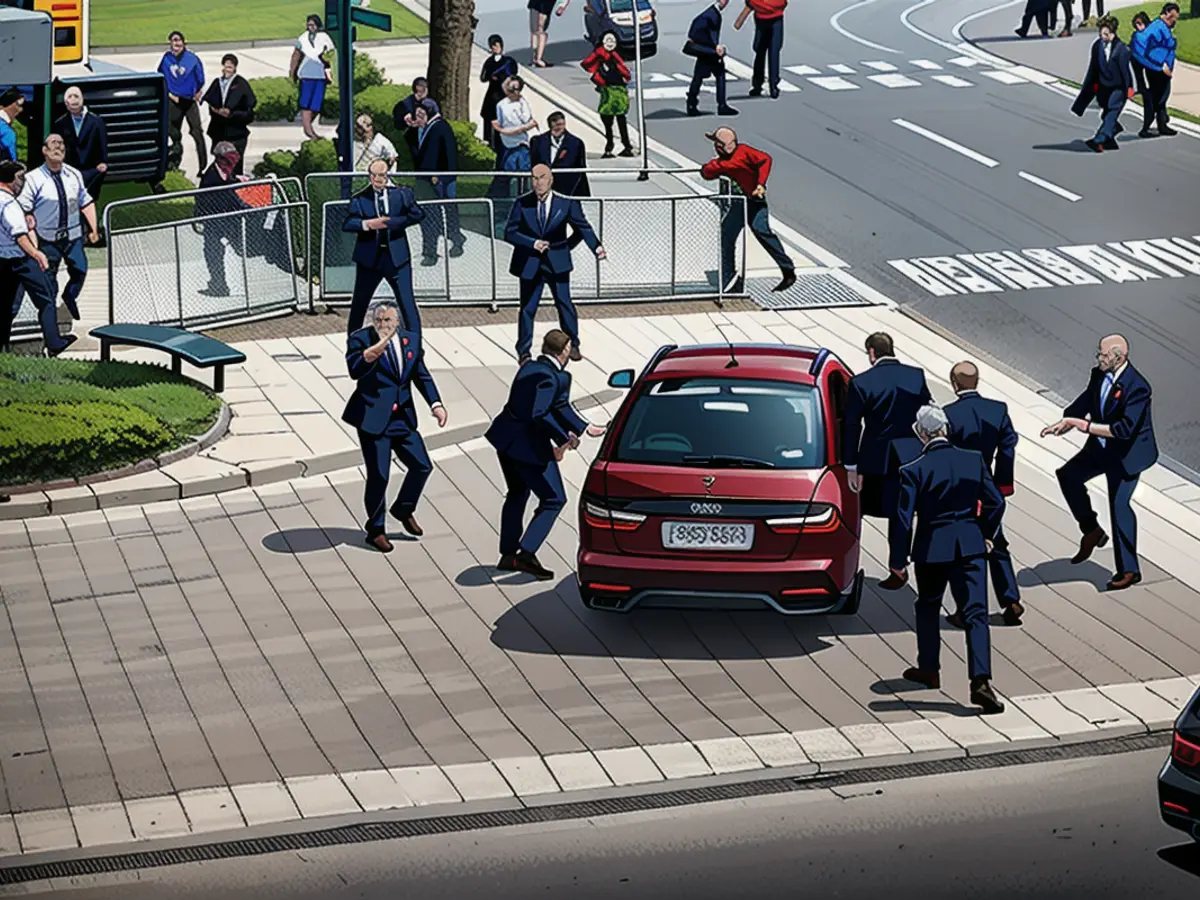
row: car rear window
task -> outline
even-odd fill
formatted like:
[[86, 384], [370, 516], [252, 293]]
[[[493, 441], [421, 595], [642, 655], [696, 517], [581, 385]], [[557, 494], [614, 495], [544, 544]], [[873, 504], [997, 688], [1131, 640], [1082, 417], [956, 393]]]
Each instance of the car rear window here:
[[802, 469], [823, 467], [825, 454], [819, 394], [812, 387], [780, 381], [706, 377], [667, 379], [646, 384], [636, 398], [617, 443], [615, 461], [679, 466]]

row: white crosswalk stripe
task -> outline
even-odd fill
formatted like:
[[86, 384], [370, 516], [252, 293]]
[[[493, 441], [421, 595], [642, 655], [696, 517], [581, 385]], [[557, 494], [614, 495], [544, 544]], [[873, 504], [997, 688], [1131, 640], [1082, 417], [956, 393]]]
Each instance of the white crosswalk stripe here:
[[[753, 69], [748, 65], [732, 58], [726, 57], [726, 69], [729, 74], [749, 80], [753, 78]], [[792, 93], [801, 92], [800, 88], [786, 80], [781, 80], [779, 85], [780, 93]]]
[[949, 61], [950, 63], [964, 68], [972, 68], [980, 64], [980, 61], [972, 57], [961, 56], [950, 60]]
[[856, 90], [860, 89], [860, 85], [851, 82], [840, 76], [824, 76], [809, 79], [810, 83], [814, 85], [830, 91], [837, 91]]
[[820, 69], [805, 65], [797, 65], [795, 66], [789, 66], [785, 67], [786, 71], [799, 76], [816, 76], [822, 74]]
[[897, 72], [897, 67], [893, 64], [881, 61], [867, 61], [862, 64], [879, 72]]
[[931, 71], [940, 70], [944, 67], [936, 63], [929, 60], [922, 59], [910, 60], [910, 64], [918, 68]]
[[933, 75], [932, 79], [941, 84], [954, 88], [962, 88], [974, 86], [973, 82], [954, 75]]
[[845, 64], [838, 63], [828, 66], [829, 69], [839, 74], [856, 74], [856, 70]]
[[650, 73], [648, 76], [650, 82], [655, 83], [671, 82], [673, 80], [671, 76], [663, 73]]
[[691, 80], [691, 76], [679, 73], [674, 73], [673, 78], [677, 81], [690, 84]]
[[890, 89], [910, 87], [921, 87], [921, 82], [917, 81], [902, 74], [894, 73], [868, 76], [869, 80]]
[[980, 72], [981, 75], [992, 79], [1002, 84], [1009, 85], [1021, 83], [1028, 83], [1028, 80], [1021, 76], [1005, 70], [985, 71]]

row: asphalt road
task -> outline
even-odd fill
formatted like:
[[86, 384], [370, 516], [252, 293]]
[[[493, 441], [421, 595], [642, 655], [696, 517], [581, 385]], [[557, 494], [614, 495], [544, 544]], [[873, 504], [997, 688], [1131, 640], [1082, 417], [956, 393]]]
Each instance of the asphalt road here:
[[1194, 898], [1200, 888], [1200, 849], [1158, 822], [1153, 782], [1164, 753], [1158, 750], [1120, 756], [931, 777], [828, 791], [818, 791], [609, 818], [308, 851], [143, 872], [72, 892], [75, 900], [221, 900], [239, 898], [305, 900], [390, 900], [400, 895], [430, 900], [558, 898], [651, 900], [658, 897], [724, 900], [736, 896], [981, 900], [1105, 898]]
[[[1200, 191], [1193, 176], [1198, 145], [1193, 137], [1142, 141], [1129, 129], [1122, 153], [1090, 154], [1079, 142], [1096, 127], [1093, 112], [1081, 121], [1069, 112], [1070, 99], [1036, 84], [1003, 85], [948, 61], [962, 55], [954, 25], [997, 4], [997, 0], [867, 0], [811, 0], [788, 10], [783, 66], [810, 66], [829, 76], [831, 64], [849, 66], [859, 90], [828, 91], [807, 83], [804, 76], [786, 72], [784, 78], [802, 89], [774, 100], [746, 98], [747, 80], [732, 81], [730, 101], [742, 111], [734, 123], [742, 140], [773, 153], [777, 166], [770, 187], [773, 214], [847, 262], [858, 277], [982, 351], [1065, 397], [1073, 398], [1085, 384], [1098, 337], [1117, 329], [1131, 337], [1134, 361], [1154, 384], [1156, 431], [1163, 452], [1200, 471], [1200, 409], [1192, 388], [1200, 379], [1200, 359], [1192, 349], [1200, 330], [1200, 277], [936, 297], [895, 270], [888, 260], [1197, 235]], [[547, 60], [560, 63], [539, 73], [590, 107], [597, 97], [577, 63], [588, 50], [582, 39], [582, 4], [575, 2], [552, 25]], [[712, 155], [703, 135], [718, 120], [685, 118], [682, 98], [647, 101], [647, 130], [652, 137], [698, 162]], [[656, 1], [661, 34], [658, 55], [645, 62], [645, 88], [662, 88], [659, 77], [691, 72], [691, 60], [679, 52], [690, 20], [705, 3]], [[478, 38], [499, 31], [521, 63], [529, 61], [524, 0], [478, 0]], [[865, 61], [891, 62], [902, 73], [921, 74], [922, 87], [891, 89], [865, 80], [876, 73]], [[736, 33], [732, 27], [738, 4], [726, 10], [723, 36], [732, 59], [752, 63], [751, 25]], [[990, 167], [894, 123], [898, 117], [998, 162]], [[1023, 171], [1083, 198], [1076, 203], [1018, 176]], [[969, 89], [930, 83], [932, 74], [960, 76], [973, 82]], [[910, 61], [926, 60], [943, 67], [937, 72], [921, 72]], [[1088, 41], [1075, 41], [1081, 73]], [[700, 102], [711, 111], [716, 104], [709, 93]], [[1006, 23], [1002, 13], [982, 21]], [[1003, 41], [986, 47], [1002, 55]]]

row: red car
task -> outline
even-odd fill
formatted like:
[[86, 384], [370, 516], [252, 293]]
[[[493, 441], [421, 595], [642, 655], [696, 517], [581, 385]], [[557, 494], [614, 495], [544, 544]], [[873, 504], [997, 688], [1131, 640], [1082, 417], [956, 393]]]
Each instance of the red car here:
[[850, 371], [828, 350], [782, 345], [738, 344], [660, 348], [639, 377], [630, 369], [611, 374], [609, 386], [630, 389], [588, 473], [579, 506], [580, 546], [577, 560], [578, 588], [587, 607], [625, 612], [635, 608], [773, 609], [784, 614], [856, 614], [864, 578], [860, 565], [860, 509], [840, 459], [840, 434]]

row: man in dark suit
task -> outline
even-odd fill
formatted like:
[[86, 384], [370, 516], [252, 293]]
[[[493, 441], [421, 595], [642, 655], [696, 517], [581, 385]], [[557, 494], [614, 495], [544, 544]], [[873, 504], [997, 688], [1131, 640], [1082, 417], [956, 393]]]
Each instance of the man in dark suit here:
[[[955, 365], [950, 372], [950, 383], [959, 398], [944, 408], [949, 425], [948, 438], [957, 447], [981, 453], [1000, 493], [1007, 497], [1013, 493], [1015, 454], [1018, 437], [1004, 402], [983, 397], [978, 393], [979, 371], [974, 363], [964, 361]], [[997, 526], [988, 559], [992, 584], [1006, 624], [1019, 625], [1024, 611], [1008, 545], [1001, 526]], [[948, 618], [949, 623], [960, 628], [964, 627], [963, 613], [959, 609]]]
[[388, 166], [386, 160], [376, 159], [368, 167], [370, 186], [351, 197], [348, 215], [343, 225], [343, 231], [358, 235], [351, 259], [356, 265], [356, 277], [348, 323], [348, 333], [353, 333], [362, 327], [367, 308], [381, 281], [388, 280], [403, 315], [404, 329], [420, 333], [421, 325], [412, 285], [411, 255], [406, 234], [406, 228], [421, 222], [425, 214], [418, 205], [411, 189], [389, 185]]
[[568, 225], [601, 261], [606, 258], [606, 252], [584, 215], [578, 200], [561, 196], [552, 192], [553, 176], [549, 165], [539, 164], [532, 167], [531, 176], [533, 191], [516, 199], [505, 229], [505, 240], [514, 247], [509, 273], [520, 279], [520, 315], [516, 351], [521, 364], [530, 360], [535, 318], [544, 286], [549, 285], [559, 315], [561, 328], [571, 339], [570, 360], [582, 360], [578, 330], [578, 317], [570, 297], [570, 274], [573, 268]]
[[415, 160], [418, 148], [419, 140], [418, 128], [415, 117], [415, 112], [418, 105], [428, 97], [428, 81], [423, 77], [417, 77], [411, 84], [412, 93], [397, 103], [393, 110], [393, 118], [396, 129], [401, 132], [409, 149], [411, 157]]
[[[415, 119], [418, 129], [418, 148], [414, 161], [417, 171], [448, 173], [457, 171], [458, 164], [456, 139], [452, 127], [441, 115], [437, 102], [427, 98], [416, 106]], [[452, 257], [462, 257], [464, 240], [460, 225], [458, 204], [451, 203], [427, 211], [421, 222], [424, 266], [436, 265], [438, 255], [437, 246], [439, 237], [445, 232], [449, 246], [448, 255]], [[441, 174], [417, 180], [431, 200], [454, 200], [456, 196], [456, 176]]]
[[108, 147], [106, 126], [101, 117], [91, 112], [86, 108], [82, 91], [76, 86], [71, 86], [64, 93], [64, 103], [68, 111], [56, 120], [52, 130], [63, 138], [66, 146], [66, 163], [81, 171], [85, 186], [93, 201], [98, 202], [107, 170]]
[[[569, 450], [578, 448], [580, 436], [601, 437], [606, 428], [588, 424], [573, 408], [570, 401], [571, 376], [565, 370], [570, 358], [571, 338], [563, 331], [554, 329], [545, 334], [540, 358], [519, 368], [502, 412], [494, 419], [485, 436], [497, 452], [507, 491], [501, 514], [499, 570], [527, 572], [540, 580], [553, 579], [553, 573], [540, 563], [536, 556], [567, 499], [557, 464]], [[527, 527], [523, 527], [524, 512], [531, 493], [537, 496], [540, 503]]]
[[918, 648], [917, 666], [904, 671], [903, 678], [931, 689], [940, 689], [940, 612], [947, 585], [964, 617], [971, 702], [988, 715], [1005, 710], [991, 687], [990, 626], [988, 616], [985, 560], [991, 539], [999, 526], [1005, 503], [980, 452], [955, 447], [947, 438], [948, 424], [944, 411], [928, 404], [918, 411], [914, 430], [924, 447], [920, 455], [900, 468], [897, 516], [900, 546], [906, 561], [911, 552], [917, 583], [915, 618]]
[[[582, 140], [568, 131], [565, 116], [561, 111], [554, 111], [547, 117], [548, 131], [535, 136], [530, 143], [531, 165], [544, 164], [555, 170], [580, 170], [586, 168], [586, 149]], [[581, 171], [558, 172], [555, 179], [559, 194], [569, 197], [590, 197], [590, 188], [586, 173]]]
[[711, 76], [715, 79], [718, 115], [735, 116], [739, 112], [727, 103], [725, 58], [726, 48], [720, 41], [722, 12], [730, 0], [717, 0], [692, 20], [683, 52], [695, 59], [693, 76], [687, 95], [687, 115], [694, 117], [702, 115], [699, 106], [699, 94], [703, 81]]
[[1128, 341], [1116, 333], [1101, 340], [1088, 387], [1064, 411], [1064, 418], [1043, 430], [1041, 434], [1061, 436], [1075, 429], [1089, 436], [1082, 450], [1056, 472], [1063, 495], [1082, 532], [1080, 547], [1071, 563], [1080, 564], [1109, 541], [1088, 496], [1087, 482], [1102, 475], [1106, 477], [1112, 526], [1116, 539], [1114, 551], [1117, 572], [1107, 585], [1109, 590], [1122, 590], [1142, 581], [1137, 553], [1137, 524], [1131, 501], [1141, 474], [1157, 462], [1158, 450], [1152, 427], [1150, 383], [1128, 362]]
[[249, 134], [249, 125], [253, 122], [257, 99], [248, 81], [237, 73], [238, 58], [232, 53], [222, 56], [222, 75], [213, 81], [203, 98], [203, 102], [209, 105], [210, 120], [207, 130], [213, 145], [223, 142], [230, 142], [240, 155], [234, 175], [243, 175], [246, 148]]
[[896, 590], [907, 584], [906, 550], [895, 514], [900, 468], [920, 454], [921, 445], [912, 431], [917, 411], [932, 400], [922, 369], [898, 362], [890, 334], [879, 332], [870, 335], [864, 343], [871, 368], [853, 376], [850, 381], [843, 427], [843, 459], [850, 478], [851, 489], [862, 492], [861, 506], [864, 515], [888, 519], [889, 560], [890, 574], [879, 586], [885, 589]]
[[373, 310], [373, 324], [350, 335], [346, 354], [349, 376], [357, 383], [343, 414], [343, 421], [357, 428], [367, 474], [365, 493], [366, 542], [382, 553], [394, 549], [386, 534], [385, 504], [392, 453], [408, 470], [396, 500], [388, 510], [412, 537], [419, 537], [424, 533], [414, 515], [422, 490], [433, 468], [420, 434], [412, 391], [414, 387], [427, 402], [440, 428], [446, 425], [447, 415], [432, 377], [424, 361], [420, 332], [400, 328], [398, 309], [389, 301], [381, 301]]
[[1089, 66], [1080, 91], [1071, 110], [1081, 118], [1094, 99], [1101, 110], [1101, 123], [1094, 137], [1085, 142], [1095, 153], [1120, 149], [1115, 136], [1124, 130], [1118, 119], [1128, 99], [1132, 99], [1136, 91], [1131, 65], [1130, 49], [1116, 36], [1117, 20], [1108, 15], [1098, 22], [1099, 38], [1093, 43], [1089, 56]]

